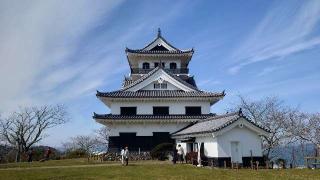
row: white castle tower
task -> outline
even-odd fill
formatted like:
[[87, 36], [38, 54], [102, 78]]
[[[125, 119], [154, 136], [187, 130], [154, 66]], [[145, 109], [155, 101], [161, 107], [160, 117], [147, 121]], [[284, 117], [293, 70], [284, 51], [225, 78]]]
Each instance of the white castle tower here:
[[171, 134], [200, 120], [215, 116], [210, 111], [210, 107], [225, 96], [225, 92], [205, 92], [198, 89], [194, 78], [190, 75], [188, 66], [194, 52], [194, 49], [185, 50], [181, 50], [175, 47], [163, 38], [159, 29], [156, 38], [144, 48], [135, 50], [127, 48], [125, 50], [131, 71], [130, 77], [125, 77], [121, 90], [109, 92], [97, 92], [96, 96], [111, 110], [110, 114], [94, 114], [93, 118], [98, 122], [107, 126], [110, 128], [109, 151], [117, 150], [122, 147], [127, 146], [132, 150], [137, 150], [148, 151], [158, 144], [166, 142], [174, 142], [171, 138]]

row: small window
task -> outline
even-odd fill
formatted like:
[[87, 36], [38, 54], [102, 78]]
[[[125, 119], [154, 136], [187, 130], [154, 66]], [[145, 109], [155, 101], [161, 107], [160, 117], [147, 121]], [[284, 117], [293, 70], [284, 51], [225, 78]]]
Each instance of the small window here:
[[177, 68], [177, 64], [175, 63], [170, 63], [170, 69], [176, 69]]
[[160, 83], [155, 83], [154, 85], [154, 89], [160, 89], [161, 88]]
[[169, 115], [169, 107], [153, 107], [153, 115]]
[[201, 106], [191, 106], [189, 107], [185, 107], [186, 111], [186, 115], [201, 115]]
[[155, 65], [154, 66], [155, 68], [159, 66], [159, 63], [157, 62], [153, 64]]
[[154, 89], [167, 89], [167, 84], [165, 83], [154, 83]]
[[150, 69], [150, 67], [149, 63], [143, 63], [143, 69]]
[[127, 116], [128, 115], [136, 115], [137, 113], [137, 107], [120, 107], [120, 114], [123, 115]]
[[162, 62], [162, 67], [165, 68], [165, 64], [166, 63]]

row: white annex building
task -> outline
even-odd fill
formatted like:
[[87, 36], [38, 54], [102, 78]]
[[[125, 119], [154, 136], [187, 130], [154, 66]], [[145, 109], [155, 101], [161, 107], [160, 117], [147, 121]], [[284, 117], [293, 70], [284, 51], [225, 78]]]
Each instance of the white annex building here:
[[226, 96], [224, 92], [206, 92], [198, 89], [195, 82], [194, 77], [190, 75], [188, 66], [194, 52], [194, 49], [184, 50], [178, 49], [170, 44], [163, 38], [159, 29], [156, 39], [142, 49], [133, 50], [128, 48], [125, 50], [131, 71], [130, 75], [124, 78], [123, 84], [120, 90], [109, 92], [97, 92], [96, 96], [107, 106], [112, 110], [110, 114], [94, 114], [93, 118], [98, 122], [110, 127], [109, 151], [118, 151], [122, 147], [127, 146], [132, 150], [149, 151], [158, 144], [166, 142], [175, 142], [180, 144], [185, 148], [185, 153], [193, 151], [201, 152], [201, 157], [214, 160], [217, 165], [221, 165], [224, 161], [241, 163], [245, 164], [252, 159], [261, 160], [262, 156], [261, 135], [268, 135], [267, 131], [243, 116], [241, 110], [239, 112], [222, 115], [217, 115], [210, 112], [210, 107]]

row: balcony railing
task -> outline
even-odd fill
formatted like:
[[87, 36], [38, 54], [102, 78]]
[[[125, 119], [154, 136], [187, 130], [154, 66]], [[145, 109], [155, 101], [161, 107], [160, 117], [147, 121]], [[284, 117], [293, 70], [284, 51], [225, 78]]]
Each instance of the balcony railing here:
[[[189, 69], [187, 68], [171, 69], [166, 69], [166, 68], [164, 69], [174, 74], [187, 74], [189, 73]], [[136, 68], [132, 68], [131, 70], [131, 74], [144, 74], [148, 73], [154, 69], [144, 69]]]

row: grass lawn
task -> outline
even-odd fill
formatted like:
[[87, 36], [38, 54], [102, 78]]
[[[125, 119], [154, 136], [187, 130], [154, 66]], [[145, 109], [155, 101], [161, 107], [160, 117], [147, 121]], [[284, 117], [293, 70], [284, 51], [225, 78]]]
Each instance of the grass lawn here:
[[320, 170], [298, 169], [290, 170], [261, 170], [257, 171], [245, 169], [238, 170], [222, 169], [198, 168], [194, 166], [182, 164], [173, 165], [168, 162], [150, 161], [133, 162], [127, 167], [122, 166], [115, 162], [103, 163], [89, 163], [84, 159], [74, 159], [72, 160], [51, 161], [42, 163], [37, 162], [29, 164], [25, 163], [2, 165], [0, 167], [0, 179], [50, 179], [149, 179], [200, 179], [279, 179], [283, 180], [288, 179], [320, 179]]

